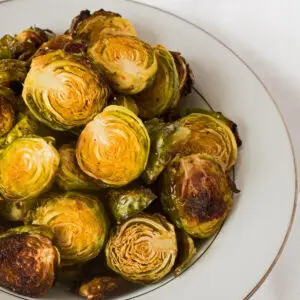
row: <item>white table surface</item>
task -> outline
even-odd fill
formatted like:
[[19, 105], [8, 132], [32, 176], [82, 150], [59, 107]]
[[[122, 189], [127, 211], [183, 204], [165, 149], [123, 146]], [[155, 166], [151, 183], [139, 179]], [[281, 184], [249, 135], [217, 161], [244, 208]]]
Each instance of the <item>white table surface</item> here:
[[[145, 3], [162, 8], [182, 17], [196, 24], [211, 33], [222, 41], [244, 59], [263, 81], [273, 96], [282, 113], [292, 138], [296, 155], [300, 161], [300, 61], [300, 20], [299, 16], [300, 6], [300, 0], [172, 0], [137, 0]], [[284, 251], [275, 267], [263, 285], [251, 299], [257, 300], [300, 300], [300, 209], [298, 209], [292, 232]], [[298, 174], [300, 174], [300, 166], [298, 162]]]
[[[294, 0], [171, 0], [138, 0], [156, 6], [180, 16], [196, 24], [216, 36], [243, 58], [258, 75], [269, 89], [282, 113], [293, 140], [296, 155], [300, 163], [300, 28], [300, 0]], [[284, 251], [275, 267], [263, 285], [252, 298], [256, 300], [300, 300], [300, 209], [298, 209], [292, 232]], [[298, 174], [300, 174], [300, 166], [298, 162]]]

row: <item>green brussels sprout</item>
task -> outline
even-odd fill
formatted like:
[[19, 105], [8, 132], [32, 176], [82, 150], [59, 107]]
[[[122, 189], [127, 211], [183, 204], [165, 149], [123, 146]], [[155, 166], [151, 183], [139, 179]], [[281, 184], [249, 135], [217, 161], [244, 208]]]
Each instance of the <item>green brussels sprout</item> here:
[[89, 281], [82, 284], [79, 289], [78, 294], [83, 297], [86, 297], [87, 300], [99, 300], [104, 299], [107, 293], [114, 291], [118, 286], [116, 278], [104, 276], [102, 277], [96, 277]]
[[0, 59], [12, 59], [13, 57], [13, 55], [12, 46], [14, 42], [14, 38], [9, 35], [4, 35], [0, 40]]
[[13, 93], [9, 88], [1, 87], [0, 88], [0, 137], [1, 137], [7, 134], [12, 128], [15, 122], [16, 116], [16, 114], [14, 108], [15, 101], [16, 101]]
[[105, 108], [93, 121], [86, 125], [79, 138], [76, 149], [76, 155], [79, 166], [86, 174], [112, 187], [125, 185], [138, 178], [145, 169], [149, 155], [150, 141], [148, 133], [143, 123], [135, 114], [125, 107], [110, 105]]
[[37, 228], [33, 226], [19, 227], [9, 230], [0, 236], [0, 285], [14, 292], [30, 297], [40, 297], [46, 294], [53, 285], [55, 277], [55, 267], [59, 261], [59, 253], [52, 243], [51, 233], [44, 227]]
[[18, 119], [17, 122], [11, 130], [4, 136], [0, 138], [0, 149], [4, 148], [10, 144], [15, 140], [21, 137], [24, 137], [29, 135], [33, 135], [37, 132], [38, 128], [38, 124], [37, 121], [24, 114], [21, 114]]
[[139, 114], [139, 110], [135, 101], [133, 98], [127, 95], [118, 95], [114, 96], [112, 104], [115, 105], [119, 105], [127, 108], [137, 115]]
[[26, 77], [27, 73], [27, 69], [26, 64], [25, 62], [14, 59], [4, 59], [0, 60], [0, 86], [4, 86], [10, 88], [14, 91], [18, 93], [22, 87], [22, 83], [23, 83]]
[[72, 36], [64, 34], [66, 35], [59, 35], [48, 41], [42, 44], [35, 54], [34, 57], [47, 54], [47, 53], [52, 52], [58, 50], [62, 50], [65, 52], [75, 53], [80, 54], [85, 54], [87, 49], [87, 44], [83, 41], [76, 39], [75, 40]]
[[37, 119], [51, 128], [62, 131], [66, 130], [86, 124], [96, 116], [105, 106], [110, 93], [108, 85], [103, 80], [100, 73], [94, 69], [93, 64], [83, 57], [59, 50], [33, 58], [30, 70], [24, 84], [23, 95], [24, 100], [31, 112]]
[[179, 122], [175, 122], [166, 124], [160, 119], [155, 118], [145, 122], [145, 125], [148, 131], [150, 137], [151, 145], [150, 149], [150, 153], [147, 166], [142, 176], [144, 180], [147, 184], [153, 183], [158, 177], [167, 165], [175, 156], [181, 150], [184, 145], [188, 140], [191, 132], [188, 128], [180, 126]]
[[188, 155], [198, 153], [208, 154], [218, 161], [224, 170], [229, 170], [236, 162], [238, 154], [238, 149], [237, 142], [233, 133], [229, 127], [225, 123], [206, 113], [192, 113], [179, 120], [180, 125], [191, 130], [191, 134], [189, 139], [179, 152], [183, 155]]
[[219, 230], [229, 211], [232, 205], [232, 192], [226, 175], [220, 165], [211, 156], [200, 154], [195, 154], [183, 157], [176, 156], [163, 173], [161, 185], [161, 200], [165, 211], [170, 217], [177, 227], [183, 230], [194, 238], [206, 238], [211, 236]]
[[101, 187], [94, 179], [88, 176], [79, 168], [76, 157], [76, 153], [75, 146], [69, 144], [65, 144], [60, 147], [59, 152], [61, 160], [57, 176], [57, 182], [60, 187], [65, 190], [99, 190]]
[[76, 36], [87, 40], [92, 43], [96, 42], [102, 38], [103, 36], [108, 34], [121, 35], [136, 36], [136, 32], [132, 24], [129, 20], [123, 18], [118, 14], [101, 9], [97, 11], [92, 14], [88, 11], [82, 11], [78, 16], [74, 18], [71, 25], [70, 32], [73, 36]]
[[51, 141], [37, 136], [28, 137], [18, 138], [5, 148], [0, 154], [0, 192], [6, 200], [17, 201], [22, 201], [35, 198], [49, 189], [56, 175], [60, 161], [59, 154], [53, 146]]
[[116, 228], [106, 245], [105, 253], [108, 266], [114, 271], [119, 274], [124, 278], [130, 281], [138, 283], [153, 283], [158, 281], [165, 277], [170, 272], [174, 265], [177, 254], [177, 244], [174, 226], [166, 220], [166, 218], [158, 214], [153, 215], [141, 214], [127, 220]]
[[43, 225], [47, 226], [54, 232], [56, 244], [61, 254], [61, 266], [70, 266], [83, 263], [95, 258], [100, 252], [104, 245], [109, 229], [109, 225], [104, 208], [97, 198], [93, 196], [74, 192], [68, 192], [61, 194], [49, 194], [40, 199], [38, 205], [34, 210], [30, 211], [24, 223], [30, 224]]
[[109, 190], [107, 194], [107, 199], [112, 213], [117, 222], [119, 222], [133, 216], [147, 208], [157, 197], [150, 189], [142, 186], [138, 187], [130, 187], [114, 189]]
[[193, 113], [198, 113], [208, 115], [222, 122], [230, 128], [235, 137], [238, 148], [239, 147], [242, 145], [242, 141], [240, 138], [238, 130], [237, 124], [233, 122], [233, 121], [229, 119], [220, 112], [218, 112], [210, 111], [199, 108], [182, 108], [184, 109], [180, 109], [180, 116], [183, 117]]
[[134, 96], [136, 102], [139, 109], [139, 115], [143, 118], [150, 119], [148, 118], [158, 117], [162, 115], [177, 105], [180, 97], [179, 82], [178, 72], [177, 71], [175, 62], [172, 55], [165, 47], [159, 45], [154, 47], [157, 59], [158, 67], [155, 79], [153, 85], [144, 90], [140, 93]]
[[179, 250], [176, 265], [176, 267], [174, 271], [175, 276], [177, 276], [181, 275], [188, 266], [195, 255], [196, 254], [196, 250], [195, 245], [193, 240], [185, 231], [181, 230], [180, 229], [177, 233], [178, 246]]
[[194, 83], [194, 76], [192, 71], [189, 65], [181, 54], [178, 52], [171, 51], [171, 53], [174, 59], [179, 77], [179, 83], [180, 97], [185, 96], [191, 93], [192, 91], [192, 87]]
[[34, 206], [35, 205], [37, 200], [35, 199], [27, 199], [29, 200], [21, 201], [9, 201], [3, 200], [5, 201], [0, 201], [0, 215], [4, 217], [6, 220], [13, 221], [24, 221], [27, 214]]
[[92, 44], [88, 49], [88, 56], [98, 65], [101, 70], [107, 77], [113, 89], [117, 92], [128, 95], [133, 94], [137, 94], [152, 84], [157, 70], [157, 61], [154, 50], [151, 46], [133, 36], [115, 35], [106, 35], [100, 40]]

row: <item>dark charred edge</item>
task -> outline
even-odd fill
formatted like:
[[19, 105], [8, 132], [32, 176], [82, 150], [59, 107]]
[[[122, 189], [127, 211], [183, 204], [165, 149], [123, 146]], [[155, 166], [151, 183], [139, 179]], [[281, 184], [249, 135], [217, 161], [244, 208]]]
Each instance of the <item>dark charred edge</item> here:
[[72, 34], [70, 35], [75, 36], [77, 32], [78, 26], [82, 21], [90, 17], [91, 15], [90, 11], [88, 10], [82, 10], [77, 16], [73, 18], [70, 28], [64, 33], [67, 34]]

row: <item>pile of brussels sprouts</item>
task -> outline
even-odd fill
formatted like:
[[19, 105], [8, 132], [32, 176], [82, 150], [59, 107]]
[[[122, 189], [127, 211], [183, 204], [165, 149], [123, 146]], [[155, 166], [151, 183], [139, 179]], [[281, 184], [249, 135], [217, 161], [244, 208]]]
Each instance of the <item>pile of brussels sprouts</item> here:
[[103, 295], [117, 288], [121, 280], [142, 284], [156, 283], [172, 272], [177, 277], [191, 261], [196, 251], [194, 239], [209, 238], [217, 232], [228, 215], [232, 204], [232, 194], [235, 190], [229, 174], [237, 159], [240, 142], [235, 124], [220, 113], [196, 109], [179, 109], [178, 102], [191, 91], [193, 75], [185, 59], [177, 52], [173, 52], [160, 45], [151, 46], [138, 37], [132, 24], [118, 14], [102, 10], [92, 13], [83, 11], [73, 19], [71, 26], [63, 35], [55, 35], [50, 31], [32, 27], [14, 36], [7, 35], [0, 39], [0, 212], [1, 218], [0, 253], [0, 285], [22, 295], [36, 297], [44, 296], [56, 281], [67, 284], [80, 295], [89, 299], [102, 299]]

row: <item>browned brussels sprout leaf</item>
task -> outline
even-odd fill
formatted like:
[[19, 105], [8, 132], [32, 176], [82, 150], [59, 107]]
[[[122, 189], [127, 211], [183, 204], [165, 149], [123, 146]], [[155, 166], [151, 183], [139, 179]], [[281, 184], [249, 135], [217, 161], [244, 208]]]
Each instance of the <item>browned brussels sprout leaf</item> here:
[[89, 281], [82, 284], [79, 289], [78, 294], [83, 297], [86, 297], [86, 299], [91, 300], [103, 300], [107, 293], [111, 292], [117, 288], [118, 287], [116, 278], [110, 277], [95, 277], [95, 278]]
[[87, 49], [87, 43], [81, 40], [74, 39], [72, 36], [68, 35], [58, 35], [52, 39], [42, 44], [40, 48], [37, 51], [34, 56], [35, 57], [46, 54], [50, 52], [52, 52], [56, 50], [62, 50], [66, 52], [81, 54], [85, 54]]
[[182, 97], [187, 95], [191, 93], [194, 82], [195, 81], [194, 76], [189, 64], [188, 64], [183, 56], [181, 56], [181, 53], [177, 52], [171, 51], [171, 53], [174, 59], [179, 77], [179, 82], [180, 96]]
[[196, 253], [196, 250], [193, 239], [184, 231], [182, 230], [178, 230], [177, 234], [177, 238], [179, 251], [177, 259], [177, 263], [176, 267], [174, 271], [175, 276], [177, 276], [181, 275], [189, 264]]
[[49, 232], [47, 228], [41, 227], [40, 228], [23, 226], [12, 229], [0, 235], [0, 285], [14, 292], [31, 297], [40, 297], [46, 294], [52, 286], [55, 278], [55, 267], [59, 259], [59, 253], [52, 243], [51, 236], [53, 237], [51, 231]]

